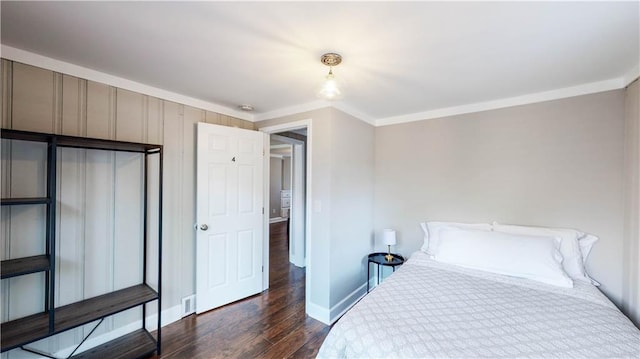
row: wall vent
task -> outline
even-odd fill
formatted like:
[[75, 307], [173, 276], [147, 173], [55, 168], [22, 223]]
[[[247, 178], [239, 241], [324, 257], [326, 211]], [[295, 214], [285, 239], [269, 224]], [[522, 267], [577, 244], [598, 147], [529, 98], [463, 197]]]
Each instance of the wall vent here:
[[195, 313], [195, 295], [193, 295], [186, 297], [182, 298], [182, 317], [184, 317]]

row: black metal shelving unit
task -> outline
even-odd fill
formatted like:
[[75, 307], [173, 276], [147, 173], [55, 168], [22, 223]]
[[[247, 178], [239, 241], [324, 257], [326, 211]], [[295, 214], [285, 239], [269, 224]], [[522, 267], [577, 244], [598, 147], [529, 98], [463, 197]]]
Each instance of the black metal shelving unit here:
[[[36, 198], [1, 198], [1, 206], [31, 205], [46, 205], [45, 242], [45, 253], [41, 255], [0, 261], [1, 279], [41, 272], [45, 272], [45, 295], [43, 312], [6, 322], [0, 324], [1, 335], [0, 339], [1, 353], [18, 347], [27, 350], [24, 345], [124, 311], [142, 305], [142, 328], [76, 355], [71, 358], [141, 358], [156, 352], [159, 356], [161, 352], [161, 312], [162, 232], [162, 180], [163, 162], [162, 145], [156, 145], [31, 132], [14, 130], [2, 129], [0, 133], [2, 139], [27, 141], [47, 143], [47, 180], [46, 197]], [[143, 280], [140, 284], [60, 307], [55, 306], [55, 273], [56, 251], [55, 244], [56, 194], [56, 163], [58, 147], [67, 147], [98, 150], [144, 153]], [[159, 200], [158, 225], [158, 279], [157, 292], [147, 284], [147, 254], [148, 232], [147, 213], [149, 156], [159, 156], [158, 177], [159, 182], [158, 193]], [[155, 339], [146, 329], [146, 304], [157, 300], [157, 333]]]

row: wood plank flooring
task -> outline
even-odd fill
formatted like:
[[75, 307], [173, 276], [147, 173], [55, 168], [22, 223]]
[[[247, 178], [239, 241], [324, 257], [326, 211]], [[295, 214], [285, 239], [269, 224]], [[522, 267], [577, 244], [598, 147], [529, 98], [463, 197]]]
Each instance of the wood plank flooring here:
[[162, 354], [160, 358], [278, 358], [314, 358], [329, 330], [328, 326], [305, 315], [304, 307], [305, 283], [305, 271], [290, 264], [288, 258], [286, 222], [270, 224], [270, 289], [262, 293], [211, 311], [197, 316], [193, 315], [164, 327], [162, 331]]

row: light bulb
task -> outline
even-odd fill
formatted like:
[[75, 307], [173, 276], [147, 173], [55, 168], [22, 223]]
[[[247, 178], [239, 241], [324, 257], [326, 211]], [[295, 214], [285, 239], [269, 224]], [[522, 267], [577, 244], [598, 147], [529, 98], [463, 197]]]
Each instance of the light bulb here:
[[326, 77], [324, 82], [317, 94], [321, 98], [331, 101], [332, 100], [336, 100], [341, 99], [343, 95], [343, 91], [340, 85], [333, 74], [331, 68], [329, 73]]

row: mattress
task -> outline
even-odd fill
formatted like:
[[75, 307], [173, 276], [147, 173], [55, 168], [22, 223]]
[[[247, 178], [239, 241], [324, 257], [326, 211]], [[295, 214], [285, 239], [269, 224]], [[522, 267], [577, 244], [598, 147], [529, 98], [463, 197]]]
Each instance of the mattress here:
[[467, 269], [430, 260], [423, 252], [415, 252], [407, 262], [353, 307], [334, 325], [320, 349], [318, 358], [593, 358], [640, 358], [640, 331], [596, 287], [576, 280], [573, 288], [561, 288], [525, 279]]

